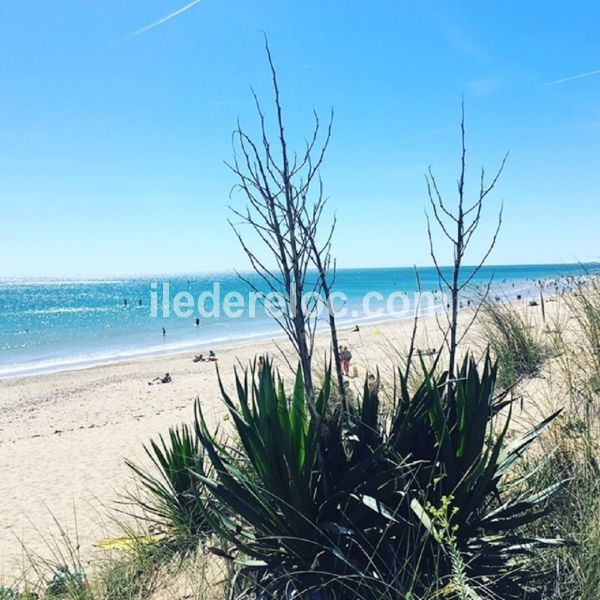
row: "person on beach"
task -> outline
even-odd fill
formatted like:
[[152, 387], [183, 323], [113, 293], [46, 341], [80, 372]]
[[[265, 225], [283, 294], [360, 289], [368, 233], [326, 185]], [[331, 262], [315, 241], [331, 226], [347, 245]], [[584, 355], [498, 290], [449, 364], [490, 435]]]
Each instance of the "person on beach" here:
[[200, 324], [200, 320], [201, 319], [197, 318], [196, 317], [195, 322], [196, 327], [198, 327]]
[[218, 359], [214, 351], [210, 349], [208, 359], [210, 361], [217, 361]]
[[436, 354], [436, 348], [434, 347], [432, 348], [427, 348], [423, 350], [417, 349], [417, 354], [420, 356], [431, 356], [435, 354]]
[[167, 373], [162, 377], [157, 377], [148, 383], [148, 385], [166, 384], [172, 382], [172, 379], [169, 373]]
[[206, 360], [203, 355], [204, 354], [200, 354], [198, 355], [196, 355], [193, 359], [192, 358], [193, 362], [205, 362]]
[[344, 346], [340, 356], [341, 361], [343, 370], [345, 375], [349, 377], [349, 372], [350, 362], [352, 358], [352, 355], [349, 350], [347, 346]]
[[356, 326], [355, 324], [354, 332], [360, 332], [360, 329], [358, 323]]
[[163, 326], [162, 330], [162, 334], [164, 338], [166, 335], [166, 330]]
[[258, 372], [259, 376], [261, 375], [264, 369], [265, 363], [264, 357], [261, 355], [258, 360]]

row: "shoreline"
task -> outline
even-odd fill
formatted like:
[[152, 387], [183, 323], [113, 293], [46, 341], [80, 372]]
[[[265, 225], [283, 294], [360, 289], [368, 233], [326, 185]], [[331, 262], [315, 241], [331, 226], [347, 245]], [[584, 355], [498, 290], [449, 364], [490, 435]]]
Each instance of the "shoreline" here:
[[[211, 340], [196, 342], [182, 343], [176, 348], [163, 349], [141, 348], [126, 356], [118, 353], [105, 358], [82, 358], [80, 363], [64, 363], [46, 367], [42, 366], [34, 366], [28, 367], [19, 365], [18, 370], [3, 374], [0, 366], [0, 381], [8, 381], [67, 372], [80, 371], [97, 368], [138, 362], [147, 359], [166, 358], [201, 351], [205, 353], [210, 349], [227, 350], [238, 348], [262, 342], [278, 342], [286, 339], [286, 335], [278, 328], [276, 331], [249, 333], [242, 336], [232, 336], [227, 339], [211, 342]], [[349, 330], [356, 325], [367, 327], [399, 322], [412, 321], [414, 317], [414, 311], [406, 315], [393, 317], [387, 314], [382, 316], [358, 318], [351, 322], [338, 325], [340, 331]], [[328, 325], [325, 324], [317, 329], [316, 336], [328, 333]], [[420, 319], [442, 311], [435, 311], [428, 314], [420, 315]]]
[[[183, 340], [167, 342], [166, 347], [144, 346], [130, 350], [104, 351], [55, 359], [49, 358], [4, 365], [0, 365], [0, 381], [9, 381], [66, 372], [80, 371], [99, 367], [130, 363], [146, 359], [175, 356], [191, 352], [207, 352], [211, 349], [219, 350], [263, 342], [275, 342], [285, 339], [285, 334], [273, 323], [274, 329], [234, 334], [226, 338], [216, 338], [205, 340]], [[366, 327], [414, 320], [415, 309], [410, 309], [400, 315], [389, 313], [354, 317], [354, 315], [342, 317], [338, 322], [338, 327], [342, 330], [357, 325]], [[517, 302], [517, 294], [526, 294], [529, 298], [532, 292], [536, 293], [541, 290], [536, 283], [522, 281], [522, 287], [496, 290], [505, 294], [499, 302]], [[420, 314], [420, 318], [430, 316], [444, 312], [443, 301]], [[317, 336], [329, 330], [325, 322], [317, 331]], [[547, 299], [555, 295], [558, 291], [546, 288]]]

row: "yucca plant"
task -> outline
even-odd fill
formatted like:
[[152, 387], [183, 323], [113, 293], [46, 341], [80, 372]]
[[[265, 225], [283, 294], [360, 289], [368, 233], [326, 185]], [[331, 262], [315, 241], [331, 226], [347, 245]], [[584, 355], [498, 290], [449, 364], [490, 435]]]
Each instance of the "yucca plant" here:
[[[305, 401], [302, 374], [298, 368], [293, 393], [287, 397], [282, 381], [267, 362], [257, 383], [247, 372], [243, 379], [237, 378], [237, 404], [221, 389], [243, 450], [242, 454], [218, 441], [208, 428], [200, 404], [196, 404], [196, 430], [214, 470], [215, 477], [203, 475], [201, 479], [218, 503], [217, 509], [208, 513], [216, 530], [252, 561], [245, 563], [244, 575], [254, 570], [257, 581], [246, 590], [248, 597], [289, 597], [293, 593], [311, 593], [315, 598], [336, 597], [384, 598], [390, 584], [381, 580], [378, 571], [384, 558], [377, 550], [384, 530], [398, 521], [398, 514], [387, 510], [378, 500], [379, 491], [387, 487], [387, 494], [398, 492], [397, 506], [403, 505], [411, 466], [386, 458], [378, 414], [377, 393], [368, 393], [348, 420], [338, 410], [333, 418], [326, 419], [330, 393], [330, 371], [326, 372], [322, 387], [315, 401], [317, 415], [311, 415]], [[219, 505], [227, 505], [236, 516], [228, 517], [218, 510]], [[384, 560], [394, 561], [393, 555]]]
[[[498, 368], [487, 353], [480, 372], [473, 357], [466, 357], [457, 374], [451, 402], [447, 397], [448, 382], [446, 372], [436, 378], [426, 373], [420, 388], [411, 396], [406, 379], [400, 372], [395, 412], [390, 429], [390, 444], [400, 456], [412, 456], [424, 464], [417, 474], [420, 489], [425, 493], [424, 503], [439, 507], [445, 498], [452, 498], [452, 528], [457, 547], [463, 556], [468, 576], [498, 593], [503, 598], [522, 598], [529, 574], [522, 559], [534, 549], [564, 543], [563, 540], [533, 538], [521, 533], [525, 527], [545, 515], [547, 502], [564, 482], [557, 482], [543, 490], [531, 492], [527, 483], [527, 475], [511, 480], [511, 468], [560, 412], [554, 413], [520, 438], [507, 445], [506, 437], [511, 421], [511, 403], [506, 392], [495, 393]], [[496, 416], [507, 411], [499, 432], [495, 429]], [[435, 554], [436, 569], [444, 571], [443, 564]], [[426, 517], [423, 522], [435, 538], [431, 523]], [[448, 574], [452, 567], [449, 561], [446, 567]]]
[[151, 440], [150, 446], [144, 446], [145, 451], [154, 466], [156, 472], [128, 461], [125, 462], [133, 471], [142, 487], [142, 493], [132, 497], [135, 503], [143, 509], [143, 518], [166, 535], [166, 540], [180, 549], [191, 548], [210, 535], [212, 531], [202, 508], [203, 500], [199, 492], [199, 483], [196, 475], [204, 459], [203, 449], [193, 431], [184, 424], [170, 429], [167, 441], [160, 435], [158, 442]]
[[[561, 544], [563, 540], [528, 537], [523, 529], [545, 514], [547, 502], [560, 486], [560, 481], [538, 492], [529, 490], [527, 475], [511, 478], [511, 467], [559, 413], [554, 414], [515, 442], [506, 443], [512, 405], [505, 393], [496, 394], [497, 365], [487, 355], [480, 370], [472, 357], [466, 358], [458, 371], [451, 402], [447, 397], [448, 377], [424, 368], [423, 383], [411, 394], [405, 375], [400, 374], [392, 420], [381, 419], [377, 386], [366, 381], [364, 391], [345, 414], [335, 410], [333, 418], [326, 418], [330, 392], [328, 371], [316, 400], [317, 414], [311, 414], [306, 406], [302, 376], [299, 369], [291, 396], [286, 395], [283, 383], [267, 363], [257, 382], [252, 372], [236, 378], [237, 403], [221, 388], [239, 440], [239, 447], [224, 444], [209, 430], [199, 402], [196, 407], [196, 431], [214, 473], [200, 471], [199, 477], [216, 506], [203, 505], [212, 527], [237, 549], [246, 583], [242, 598], [343, 598], [390, 599], [425, 596], [435, 590], [450, 596], [458, 583], [465, 591], [483, 587], [503, 598], [524, 598], [533, 575], [526, 570], [528, 554], [538, 548]], [[431, 516], [445, 501], [448, 505], [450, 536], [441, 534]], [[508, 413], [499, 432], [494, 423], [502, 410]]]
[[[319, 424], [310, 419], [305, 401], [303, 380], [299, 369], [290, 403], [286, 397], [281, 380], [277, 382], [271, 372], [271, 365], [266, 363], [258, 384], [246, 374], [243, 381], [236, 375], [238, 403], [234, 403], [221, 384], [222, 394], [231, 416], [243, 452], [219, 442], [207, 426], [200, 403], [196, 402], [196, 432], [217, 475], [211, 479], [205, 471], [201, 473], [203, 483], [219, 503], [230, 507], [237, 518], [229, 518], [218, 510], [207, 512], [218, 532], [251, 558], [262, 561], [272, 575], [290, 571], [309, 570], [316, 553], [314, 549], [322, 544], [323, 536], [317, 525], [319, 508], [317, 500]], [[319, 416], [324, 416], [329, 394], [329, 381], [326, 377], [324, 387], [316, 398], [315, 406]]]

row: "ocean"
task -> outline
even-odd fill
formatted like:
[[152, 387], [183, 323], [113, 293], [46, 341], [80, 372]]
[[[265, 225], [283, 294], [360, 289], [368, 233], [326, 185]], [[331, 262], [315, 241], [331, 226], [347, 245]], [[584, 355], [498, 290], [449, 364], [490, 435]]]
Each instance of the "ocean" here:
[[[55, 279], [0, 279], [0, 378], [71, 369], [187, 350], [205, 351], [235, 343], [280, 336], [281, 332], [273, 318], [258, 306], [255, 315], [247, 298], [253, 286], [264, 289], [256, 275], [247, 275], [250, 284], [232, 272], [215, 274], [83, 280]], [[334, 287], [340, 296], [336, 308], [346, 313], [337, 317], [341, 327], [413, 316], [415, 305], [416, 280], [413, 268], [338, 269]], [[549, 294], [565, 285], [566, 278], [583, 274], [581, 265], [485, 266], [469, 285], [470, 292], [464, 296], [464, 306], [493, 275], [493, 297], [504, 298], [520, 296], [524, 299], [539, 294], [539, 282], [544, 282]], [[438, 277], [434, 268], [419, 268], [421, 291], [433, 297], [434, 310], [442, 310], [445, 301], [440, 294]], [[373, 312], [364, 312], [364, 298], [368, 293]], [[174, 301], [179, 293], [184, 297], [177, 316]], [[224, 309], [229, 294], [229, 317]]]

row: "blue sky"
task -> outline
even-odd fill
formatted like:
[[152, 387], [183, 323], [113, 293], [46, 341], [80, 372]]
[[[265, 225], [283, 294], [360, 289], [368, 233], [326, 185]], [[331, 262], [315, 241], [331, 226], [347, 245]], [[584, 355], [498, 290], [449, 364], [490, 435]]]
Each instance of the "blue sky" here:
[[[488, 222], [474, 248], [473, 258], [482, 249], [499, 203], [504, 201], [504, 227], [489, 262], [498, 264], [597, 260], [600, 255], [600, 73], [551, 85], [546, 84], [600, 69], [600, 5], [596, 2], [481, 2], [277, 0], [204, 0], [159, 26], [134, 34], [183, 7], [188, 0], [33, 1], [0, 3], [0, 276], [65, 276], [206, 271], [248, 267], [227, 223], [229, 194], [234, 179], [223, 162], [231, 157], [231, 132], [238, 118], [251, 131], [257, 123], [248, 86], [252, 83], [271, 116], [269, 78], [259, 29], [267, 32], [279, 72], [289, 136], [299, 145], [310, 127], [313, 107], [323, 114], [335, 108], [334, 135], [323, 171], [324, 184], [339, 223], [333, 250], [341, 267], [430, 264], [424, 212], [427, 200], [424, 173], [430, 163], [448, 197], [454, 197], [458, 164], [460, 96], [464, 93], [467, 117], [470, 180], [474, 189], [482, 163], [491, 171], [510, 149], [508, 165], [490, 205]], [[230, 201], [241, 207], [242, 197]]]

